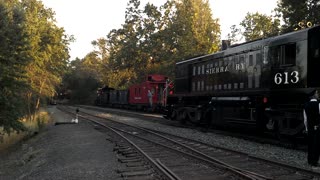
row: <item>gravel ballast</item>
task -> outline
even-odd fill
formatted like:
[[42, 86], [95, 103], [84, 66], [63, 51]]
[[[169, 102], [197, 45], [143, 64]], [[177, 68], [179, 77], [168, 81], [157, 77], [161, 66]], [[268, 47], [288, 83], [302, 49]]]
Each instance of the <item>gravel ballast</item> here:
[[[276, 161], [279, 161], [283, 163], [307, 169], [311, 169], [307, 162], [307, 153], [302, 151], [279, 147], [274, 145], [258, 143], [246, 140], [240, 138], [236, 138], [210, 132], [205, 133], [197, 130], [180, 127], [167, 126], [161, 123], [154, 123], [157, 122], [153, 119], [152, 121], [140, 120], [139, 118], [135, 118], [129, 117], [112, 115], [107, 113], [100, 113], [100, 115], [107, 117], [114, 120], [120, 120], [132, 124], [147, 128], [165, 132], [176, 135], [196, 140], [217, 146], [228, 148], [246, 153], [251, 156], [263, 157], [263, 158]], [[101, 110], [106, 111], [105, 107], [100, 109]], [[86, 111], [95, 112], [90, 110], [84, 110]]]
[[[13, 179], [109, 179], [120, 179], [115, 170], [123, 168], [117, 160], [116, 154], [113, 152], [114, 144], [106, 139], [109, 139], [106, 134], [96, 130], [91, 124], [79, 118], [79, 124], [71, 124], [51, 125], [44, 131], [32, 138], [11, 149], [9, 153], [4, 153], [0, 154], [0, 179], [10, 180]], [[99, 112], [80, 108], [80, 111], [92, 113], [115, 120], [137, 125], [148, 128], [161, 131], [204, 142], [210, 144], [241, 151], [250, 155], [262, 157], [266, 159], [278, 160], [284, 163], [308, 169], [310, 169], [306, 162], [307, 156], [306, 152], [283, 148], [267, 144], [263, 144], [249, 141], [243, 139], [226, 136], [209, 132], [205, 133], [197, 130], [179, 127], [170, 126], [160, 123], [154, 119], [150, 121], [144, 119], [117, 115], [104, 112]], [[56, 122], [70, 122], [73, 117], [61, 112], [55, 107], [50, 107], [49, 111]], [[107, 111], [107, 109], [102, 110]]]

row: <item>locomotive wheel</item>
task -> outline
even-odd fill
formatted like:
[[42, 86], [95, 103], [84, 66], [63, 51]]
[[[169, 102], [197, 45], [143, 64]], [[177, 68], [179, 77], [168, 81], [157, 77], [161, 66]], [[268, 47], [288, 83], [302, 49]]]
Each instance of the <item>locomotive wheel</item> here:
[[268, 131], [272, 131], [276, 139], [277, 138], [279, 141], [281, 138], [281, 136], [279, 126], [279, 122], [280, 124], [279, 120], [276, 119], [278, 118], [272, 117], [274, 118], [270, 117], [267, 124], [266, 123], [266, 127]]
[[276, 130], [275, 129], [275, 123], [274, 119], [270, 117], [267, 124], [266, 125], [267, 130], [272, 131]]
[[187, 116], [188, 118], [187, 111], [186, 110], [182, 110], [179, 118], [180, 123], [185, 124], [187, 121]]
[[188, 119], [191, 123], [195, 124], [199, 124], [201, 119], [201, 114], [198, 113], [200, 112], [195, 111], [194, 112], [190, 112], [189, 116], [190, 115], [189, 117], [188, 115]]
[[177, 118], [178, 113], [177, 110], [173, 110], [170, 116], [170, 119], [174, 120], [178, 119]]

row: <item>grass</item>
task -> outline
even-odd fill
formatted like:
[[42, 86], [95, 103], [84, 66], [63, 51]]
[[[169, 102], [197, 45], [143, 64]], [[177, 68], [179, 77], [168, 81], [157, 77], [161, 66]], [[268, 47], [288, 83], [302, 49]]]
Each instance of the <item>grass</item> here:
[[48, 124], [52, 121], [51, 120], [48, 112], [41, 110], [36, 115], [35, 120], [31, 121], [24, 120], [26, 119], [21, 120], [27, 130], [23, 132], [18, 133], [16, 132], [12, 132], [9, 134], [5, 134], [2, 127], [0, 127], [0, 151], [6, 150], [8, 148], [36, 134], [40, 131]]

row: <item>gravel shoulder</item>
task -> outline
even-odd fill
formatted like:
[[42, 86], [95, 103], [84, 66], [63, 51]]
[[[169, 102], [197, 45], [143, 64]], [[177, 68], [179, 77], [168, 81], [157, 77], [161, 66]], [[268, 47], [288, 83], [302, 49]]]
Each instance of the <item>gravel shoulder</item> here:
[[[13, 147], [7, 152], [0, 153], [0, 179], [4, 179], [8, 180], [15, 179], [63, 179], [119, 179], [119, 175], [115, 171], [122, 167], [117, 161], [116, 155], [113, 151], [114, 144], [106, 140], [107, 135], [94, 129], [92, 125], [80, 119], [78, 124], [72, 124], [50, 125], [43, 131], [32, 138]], [[55, 122], [71, 122], [72, 117], [60, 111], [54, 106], [47, 108]]]

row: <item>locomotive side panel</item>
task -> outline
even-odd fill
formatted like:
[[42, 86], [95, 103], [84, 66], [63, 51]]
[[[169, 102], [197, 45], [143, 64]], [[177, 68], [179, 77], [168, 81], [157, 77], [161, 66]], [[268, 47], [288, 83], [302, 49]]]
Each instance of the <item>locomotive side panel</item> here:
[[190, 91], [190, 65], [188, 64], [184, 64], [176, 66], [175, 73], [176, 71], [175, 84], [175, 92], [178, 93], [189, 93]]
[[[261, 52], [261, 45], [255, 43], [254, 50], [248, 51], [252, 46], [243, 47], [234, 52], [219, 53], [218, 55], [210, 55], [189, 61], [186, 63], [177, 63], [176, 68], [178, 75], [175, 86], [175, 95], [169, 98], [169, 102], [176, 98], [175, 109], [172, 116], [181, 121], [187, 119], [195, 122], [206, 121], [209, 110], [212, 123], [216, 125], [229, 126], [242, 124], [245, 126], [256, 126], [256, 107], [253, 107], [256, 103], [258, 91], [261, 86], [262, 59]], [[183, 79], [180, 72], [187, 72]], [[248, 92], [251, 93], [251, 97], [248, 97]], [[262, 98], [258, 98], [261, 102]]]
[[[207, 57], [206, 60], [200, 61], [196, 61], [190, 65], [191, 67], [191, 88], [190, 92], [195, 93], [209, 94], [216, 95], [222, 94], [226, 92], [237, 92], [243, 90], [252, 90], [263, 87], [262, 86], [261, 76], [262, 72], [262, 52], [261, 47], [255, 47], [255, 50], [240, 49], [240, 51], [231, 53], [226, 52], [226, 55], [218, 57], [213, 56], [211, 57]], [[185, 66], [179, 64], [177, 69], [181, 69]], [[181, 86], [176, 88], [182, 88]]]
[[293, 42], [288, 39], [287, 41], [283, 41], [280, 45], [269, 45], [269, 59], [271, 67], [271, 76], [272, 80], [271, 87], [273, 89], [285, 89], [302, 88], [306, 87], [307, 83], [306, 79], [307, 71], [307, 41], [306, 39], [302, 39], [298, 41]]
[[[182, 121], [188, 120], [199, 123], [203, 122], [207, 122], [223, 126], [253, 127], [260, 131], [272, 131], [280, 134], [295, 135], [299, 133], [303, 128], [302, 107], [308, 96], [308, 92], [315, 88], [319, 88], [320, 84], [320, 26], [312, 28], [290, 33], [283, 35], [235, 46], [218, 53], [190, 59], [176, 64], [177, 78], [175, 86], [176, 94], [169, 97], [169, 112], [168, 117]], [[182, 77], [183, 72], [188, 72]]]

